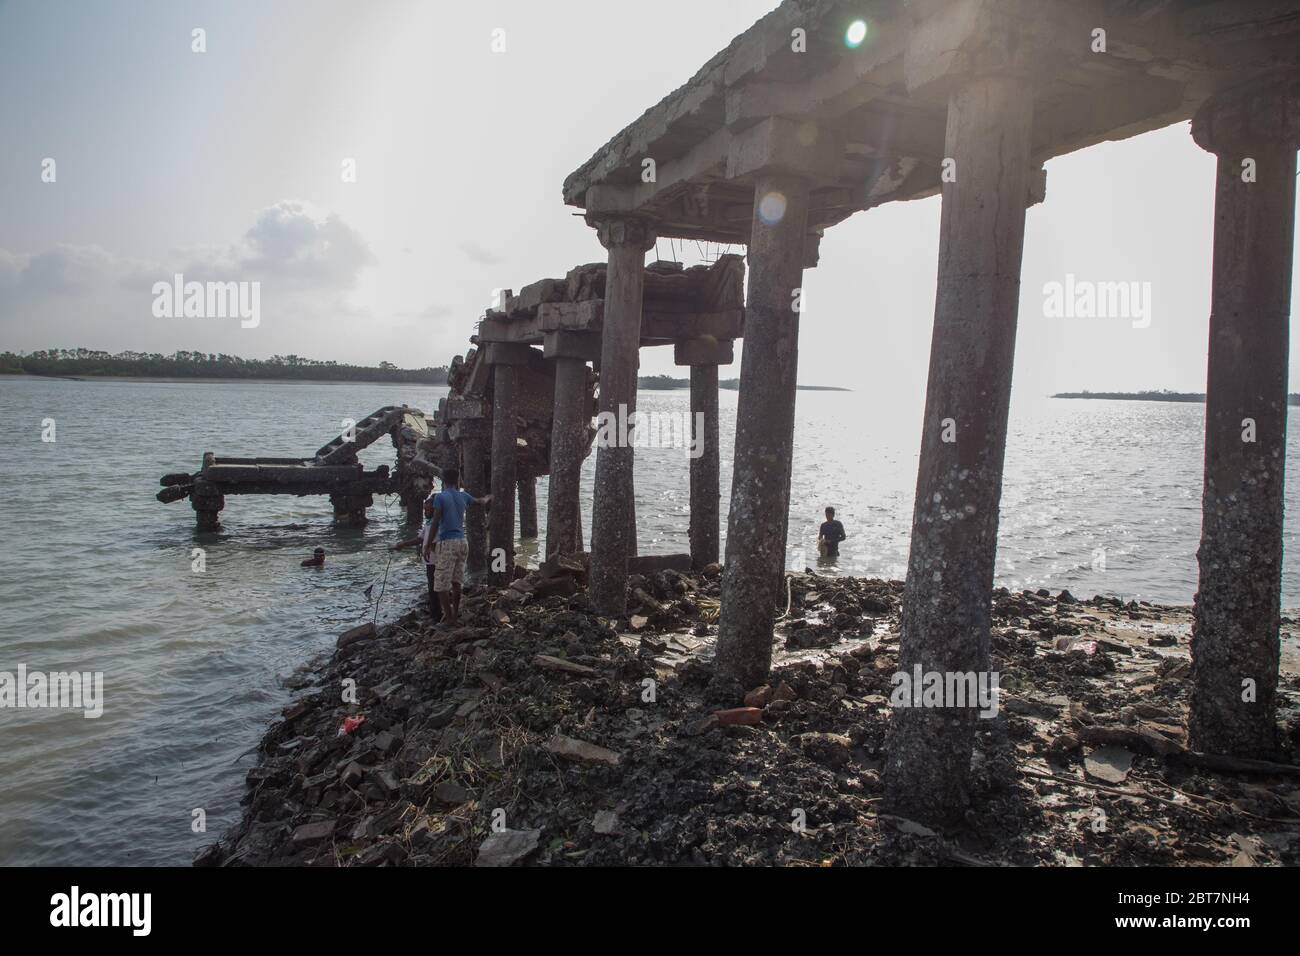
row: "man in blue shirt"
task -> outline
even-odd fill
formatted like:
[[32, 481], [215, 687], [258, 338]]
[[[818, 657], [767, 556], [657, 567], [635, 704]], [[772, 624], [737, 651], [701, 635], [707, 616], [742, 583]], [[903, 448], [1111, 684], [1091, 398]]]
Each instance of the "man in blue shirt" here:
[[426, 531], [423, 552], [426, 563], [434, 565], [434, 584], [443, 612], [443, 623], [454, 627], [457, 622], [468, 548], [464, 526], [465, 514], [470, 504], [488, 505], [492, 495], [477, 499], [460, 489], [458, 469], [448, 467], [442, 474], [443, 490], [429, 499], [433, 509], [432, 518]]

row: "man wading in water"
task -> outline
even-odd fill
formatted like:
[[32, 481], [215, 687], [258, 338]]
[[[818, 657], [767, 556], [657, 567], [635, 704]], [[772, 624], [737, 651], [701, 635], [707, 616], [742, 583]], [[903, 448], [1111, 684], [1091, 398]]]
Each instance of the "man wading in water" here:
[[835, 509], [828, 506], [825, 510], [826, 521], [820, 526], [818, 541], [819, 550], [824, 558], [836, 558], [839, 554], [838, 547], [840, 542], [846, 539], [846, 535], [842, 523], [835, 519]]
[[464, 529], [465, 512], [471, 503], [487, 506], [490, 502], [491, 494], [478, 500], [459, 488], [459, 474], [456, 468], [448, 468], [443, 471], [443, 490], [430, 498], [428, 503], [432, 505], [432, 519], [426, 533], [422, 551], [427, 564], [432, 563], [434, 567], [433, 585], [441, 604], [444, 625], [455, 626], [457, 621], [468, 547]]

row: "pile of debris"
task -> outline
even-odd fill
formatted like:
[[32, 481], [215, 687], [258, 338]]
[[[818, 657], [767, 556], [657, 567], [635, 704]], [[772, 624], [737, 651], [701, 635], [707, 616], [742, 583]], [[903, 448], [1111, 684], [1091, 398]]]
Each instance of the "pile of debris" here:
[[[958, 862], [970, 865], [1295, 864], [1300, 854], [1300, 767], [1193, 755], [1185, 748], [1188, 610], [1103, 598], [1079, 602], [1067, 593], [996, 593], [993, 653], [1002, 691], [997, 716], [979, 723], [971, 809], [960, 827], [943, 832], [881, 811], [881, 773], [897, 654], [902, 583], [801, 574], [790, 577], [789, 610], [778, 623], [770, 685], [746, 689], [721, 685], [712, 669], [721, 569], [689, 575], [667, 570], [630, 579], [630, 617], [612, 621], [591, 613], [585, 593], [587, 567], [578, 556], [551, 561], [505, 588], [469, 586], [457, 628], [435, 627], [421, 610], [381, 629], [366, 625], [345, 634], [311, 692], [291, 705], [262, 741], [240, 824], [196, 861], [205, 865], [555, 864], [886, 865]], [[1288, 721], [1287, 747], [1297, 745], [1297, 679], [1292, 658], [1285, 663], [1280, 696]]]

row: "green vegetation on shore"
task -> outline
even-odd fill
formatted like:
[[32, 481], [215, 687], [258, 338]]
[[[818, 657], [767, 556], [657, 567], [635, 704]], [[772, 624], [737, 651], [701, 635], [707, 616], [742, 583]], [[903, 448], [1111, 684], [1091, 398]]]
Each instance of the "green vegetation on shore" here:
[[[1092, 392], [1085, 390], [1081, 392], [1066, 392], [1053, 394], [1051, 398], [1070, 399], [1089, 399], [1168, 402], [1203, 403], [1206, 398], [1205, 393], [1195, 393], [1175, 392], [1167, 390], [1150, 390], [1138, 392]], [[1292, 393], [1288, 396], [1288, 405], [1300, 405], [1300, 394]]]
[[400, 369], [388, 361], [372, 367], [309, 359], [295, 355], [276, 355], [264, 360], [248, 359], [225, 354], [179, 351], [171, 355], [127, 351], [116, 353], [78, 348], [74, 349], [47, 349], [26, 354], [9, 352], [0, 353], [0, 374], [25, 374], [41, 376], [81, 376], [207, 378], [388, 382], [438, 385], [446, 383], [447, 367]]
[[[667, 390], [688, 388], [690, 384], [689, 378], [675, 378], [662, 375], [644, 376], [638, 378], [638, 388], [649, 390]], [[830, 386], [820, 386], [798, 385], [798, 390], [821, 391], [850, 391], [850, 389]], [[719, 387], [723, 389], [738, 390], [740, 382], [738, 378], [719, 380]]]

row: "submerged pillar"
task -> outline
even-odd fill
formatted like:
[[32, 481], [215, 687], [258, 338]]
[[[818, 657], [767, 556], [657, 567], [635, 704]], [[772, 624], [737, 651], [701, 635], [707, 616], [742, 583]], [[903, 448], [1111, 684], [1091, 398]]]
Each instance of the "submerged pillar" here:
[[191, 504], [196, 516], [196, 530], [200, 532], [215, 532], [221, 530], [220, 513], [224, 507], [224, 497], [216, 486], [209, 482], [201, 479], [195, 482], [190, 497]]
[[1188, 740], [1194, 750], [1259, 758], [1274, 755], [1277, 743], [1276, 689], [1278, 678], [1284, 484], [1287, 427], [1289, 330], [1296, 190], [1296, 150], [1300, 140], [1300, 83], [1253, 86], [1212, 97], [1196, 114], [1191, 128], [1194, 141], [1217, 156], [1212, 294], [1209, 337], [1202, 531], [1198, 553], [1199, 577], [1192, 635], [1192, 687]]
[[517, 488], [517, 366], [527, 364], [529, 349], [525, 346], [491, 343], [487, 346], [486, 357], [493, 370], [491, 469], [490, 485], [492, 497], [488, 514], [489, 579], [497, 583], [509, 583], [513, 576], [515, 532], [515, 499]]
[[751, 237], [748, 249], [748, 283], [727, 542], [716, 658], [720, 677], [739, 681], [747, 690], [764, 682], [771, 668], [774, 611], [784, 563], [784, 515], [788, 510], [788, 488], [785, 476], [790, 466], [796, 381], [799, 312], [809, 191], [809, 179], [780, 169], [766, 169], [757, 177]]
[[[951, 158], [956, 180], [943, 183], [937, 294], [909, 560], [902, 616], [899, 672], [972, 675], [989, 684], [991, 598], [1019, 298], [1025, 217], [1031, 182], [1030, 150], [1033, 104], [1027, 79], [1005, 74], [968, 77], [949, 97], [945, 155]], [[916, 687], [908, 705], [894, 708], [887, 743], [885, 802], [890, 812], [933, 822], [960, 814], [966, 803], [979, 702], [968, 697], [923, 707]]]
[[369, 494], [361, 495], [332, 494], [329, 496], [334, 513], [334, 519], [337, 524], [347, 527], [361, 528], [367, 523], [366, 509], [373, 504], [373, 496]]
[[517, 487], [519, 514], [519, 536], [523, 539], [536, 539], [538, 535], [538, 527], [536, 485], [536, 479], [531, 476], [517, 478]]
[[[655, 234], [650, 223], [640, 218], [588, 216], [588, 222], [596, 226], [601, 243], [608, 250], [601, 357], [599, 415], [604, 422], [629, 420], [635, 411], [644, 274], [644, 253], [653, 246]], [[595, 610], [608, 616], [622, 616], [626, 611], [626, 586], [628, 558], [635, 553], [635, 527], [633, 473], [633, 447], [619, 442], [616, 427], [598, 430], [591, 549], [590, 597]]]
[[720, 511], [719, 364], [730, 364], [734, 359], [732, 341], [688, 340], [675, 344], [675, 363], [690, 366], [690, 436], [689, 485], [690, 501], [689, 538], [692, 567], [698, 570], [719, 560]]
[[588, 333], [554, 332], [546, 334], [543, 352], [555, 365], [547, 520], [546, 555], [581, 551], [580, 512], [580, 480], [591, 420], [586, 359], [593, 351], [599, 352], [600, 338]]

